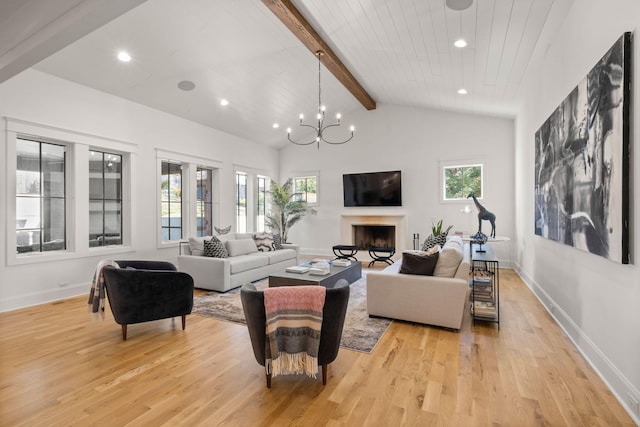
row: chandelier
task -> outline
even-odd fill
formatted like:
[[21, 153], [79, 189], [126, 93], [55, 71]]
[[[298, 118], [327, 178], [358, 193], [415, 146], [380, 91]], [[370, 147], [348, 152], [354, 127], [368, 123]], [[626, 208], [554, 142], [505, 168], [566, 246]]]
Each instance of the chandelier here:
[[324, 52], [319, 50], [315, 53], [318, 58], [318, 112], [316, 116], [317, 120], [317, 124], [306, 124], [303, 122], [304, 118], [304, 114], [300, 114], [299, 119], [299, 125], [302, 127], [306, 127], [314, 129], [316, 136], [311, 140], [307, 142], [299, 142], [291, 138], [291, 128], [287, 128], [287, 132], [289, 141], [297, 145], [310, 145], [316, 143], [319, 150], [320, 143], [321, 141], [328, 144], [337, 145], [343, 144], [349, 141], [353, 138], [355, 130], [354, 126], [350, 127], [351, 136], [348, 139], [338, 142], [328, 140], [324, 135], [325, 131], [329, 128], [333, 127], [337, 127], [341, 125], [341, 115], [339, 112], [336, 116], [336, 122], [331, 124], [325, 123], [325, 107], [321, 101], [321, 62], [320, 58]]

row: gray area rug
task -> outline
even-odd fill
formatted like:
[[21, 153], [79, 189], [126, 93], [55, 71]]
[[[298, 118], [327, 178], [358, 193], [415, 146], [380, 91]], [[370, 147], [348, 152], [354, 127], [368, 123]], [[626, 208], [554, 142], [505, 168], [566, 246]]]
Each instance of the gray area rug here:
[[[366, 308], [366, 293], [365, 276], [350, 285], [350, 295], [341, 342], [342, 347], [366, 353], [370, 353], [384, 334], [391, 323], [391, 319], [377, 318], [369, 318]], [[209, 292], [205, 295], [194, 298], [193, 314], [242, 324], [246, 324], [238, 288], [226, 293]], [[269, 282], [265, 279], [255, 283], [257, 289], [265, 288]]]

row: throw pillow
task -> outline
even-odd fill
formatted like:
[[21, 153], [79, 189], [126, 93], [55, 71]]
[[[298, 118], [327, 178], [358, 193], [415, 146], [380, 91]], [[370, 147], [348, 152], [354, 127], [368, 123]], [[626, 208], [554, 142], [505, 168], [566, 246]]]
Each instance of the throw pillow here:
[[230, 257], [249, 254], [258, 252], [256, 244], [253, 239], [240, 239], [238, 240], [230, 240], [226, 242], [226, 248]]
[[424, 275], [432, 276], [439, 256], [438, 252], [429, 255], [417, 254], [408, 252], [404, 252], [402, 256], [402, 264], [399, 272], [403, 274]]
[[443, 277], [454, 277], [460, 264], [463, 259], [463, 249], [459, 246], [457, 242], [447, 242], [440, 252], [439, 258], [434, 271], [434, 276]]
[[273, 235], [270, 233], [255, 233], [254, 238], [258, 251], [262, 252], [266, 252], [274, 250], [273, 245]]
[[274, 250], [278, 250], [283, 249], [282, 243], [282, 239], [280, 234], [273, 234], [273, 248]]
[[213, 257], [218, 258], [227, 258], [229, 255], [225, 246], [216, 236], [212, 236], [210, 240], [205, 240], [204, 245], [203, 256]]
[[204, 242], [212, 237], [210, 236], [206, 236], [204, 237], [191, 237], [188, 239], [190, 251], [191, 255], [198, 256], [202, 256], [204, 249]]
[[426, 251], [431, 248], [438, 245], [442, 247], [445, 243], [447, 239], [447, 235], [443, 233], [442, 233], [437, 236], [435, 236], [431, 234], [426, 238], [423, 244], [422, 249], [424, 251]]

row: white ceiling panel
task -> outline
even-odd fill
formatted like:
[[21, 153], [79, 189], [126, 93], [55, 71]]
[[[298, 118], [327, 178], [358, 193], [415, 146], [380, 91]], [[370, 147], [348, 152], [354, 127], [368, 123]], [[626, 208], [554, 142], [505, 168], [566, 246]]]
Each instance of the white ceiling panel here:
[[[274, 146], [286, 145], [286, 126], [296, 128], [299, 112], [311, 117], [317, 107], [317, 60], [260, 0], [149, 0], [66, 47], [35, 66], [39, 70], [252, 140]], [[556, 30], [547, 26], [548, 22], [560, 23], [572, 0], [476, 0], [465, 12], [447, 9], [444, 0], [292, 0], [297, 7], [376, 102], [506, 116], [515, 116], [519, 86], [544, 33]], [[340, 111], [349, 124], [349, 113], [364, 107], [322, 66], [322, 97], [330, 114]], [[132, 52], [133, 60], [126, 65], [114, 59], [118, 48]], [[177, 82], [190, 79], [197, 87], [187, 93], [178, 89]], [[464, 37], [469, 45], [461, 50], [452, 45], [458, 37]], [[226, 109], [218, 104], [223, 97], [231, 102]], [[462, 86], [469, 91], [464, 97], [455, 93]], [[280, 123], [280, 130], [271, 129], [274, 122]]]

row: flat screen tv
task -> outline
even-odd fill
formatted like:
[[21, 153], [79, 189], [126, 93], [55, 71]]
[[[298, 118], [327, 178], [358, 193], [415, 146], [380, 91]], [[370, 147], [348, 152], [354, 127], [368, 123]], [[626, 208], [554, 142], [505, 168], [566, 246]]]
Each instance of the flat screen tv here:
[[350, 207], [373, 206], [402, 206], [401, 177], [401, 171], [389, 171], [383, 172], [348, 174], [343, 174], [343, 185], [344, 207]]

